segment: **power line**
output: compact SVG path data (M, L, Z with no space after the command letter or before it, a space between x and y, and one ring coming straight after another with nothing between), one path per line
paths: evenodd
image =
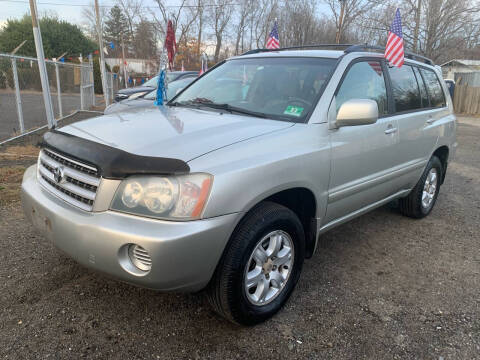
M236 6L243 5L238 3L231 3L227 4L219 4L221 5L214 4L192 5L166 5L165 8L192 8L213 7ZM39 1L37 4L42 5L63 6L76 7L90 7L90 4L72 4L56 2ZM0 0L2 2L19 3L28 4L28 1L22 0ZM143 6L139 8L146 9L159 9L159 7L153 6ZM100 5L100 7L105 8L112 8L116 5Z

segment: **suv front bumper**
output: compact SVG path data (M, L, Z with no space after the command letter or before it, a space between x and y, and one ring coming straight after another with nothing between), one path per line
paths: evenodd
M49 192L38 183L36 176L36 164L25 171L22 186L22 202L25 215L55 246L80 263L86 266L113 276L123 281L149 288L168 291L174 290L187 291L198 291L207 285L221 256L227 242L238 220L239 214L231 214L203 220L180 222L158 220L124 214L112 211L96 212L86 212L66 203ZM150 271L140 274L125 267L125 247L129 244L137 244L147 250L151 258L152 264Z

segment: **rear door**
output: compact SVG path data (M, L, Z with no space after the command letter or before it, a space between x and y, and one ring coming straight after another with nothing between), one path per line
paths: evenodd
M396 192L397 188L392 185L392 171L399 163L397 156L398 144L397 120L389 115L388 84L384 75L386 70L384 62L378 58L368 59L361 58L350 64L335 94L331 107L335 107L336 113L344 102L354 99L371 99L377 102L379 110L379 119L375 124L356 126L347 126L336 129L332 129L330 134L332 147L331 170L327 212L324 224L347 215L383 199Z
M445 99L443 105L434 100L433 93L426 78L437 77L433 71L406 64L399 68L395 67L389 68L389 76L391 83L394 104L395 118L398 122L399 136L399 151L397 156L401 163L401 172L407 181L407 187L414 187L434 148L439 136L438 129L434 124L443 111L441 107L446 106Z

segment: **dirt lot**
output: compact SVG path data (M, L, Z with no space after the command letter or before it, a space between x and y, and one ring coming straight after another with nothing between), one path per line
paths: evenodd
M417 221L402 217L393 206L384 207L335 229L324 236L326 243L306 265L298 286L284 310L267 323L251 328L237 327L216 316L201 296L184 294L162 294L119 283L82 267L58 252L25 222L14 186L19 181L18 170L7 172L6 168L24 167L36 159L25 157L15 160L1 155L0 189L10 189L7 202L4 190L0 190L0 244L0 308L2 312L0 326L0 357L7 359L38 358L188 359L264 359L268 358L345 359L480 359L480 119L462 118L458 130L460 147L455 161L451 165L434 211L429 218Z

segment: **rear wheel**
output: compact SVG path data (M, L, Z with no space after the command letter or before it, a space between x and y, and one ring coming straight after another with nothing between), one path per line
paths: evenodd
M262 322L274 315L285 303L293 290L299 278L305 254L305 244L303 228L299 219L291 210L275 203L265 202L260 204L247 214L236 229L218 266L207 291L208 300L218 313L233 322L245 325L252 325Z
M399 206L400 210L404 215L415 218L422 218L428 215L432 210L436 202L440 188L443 171L442 164L436 156L433 156L428 163L418 183L408 196L399 200Z

